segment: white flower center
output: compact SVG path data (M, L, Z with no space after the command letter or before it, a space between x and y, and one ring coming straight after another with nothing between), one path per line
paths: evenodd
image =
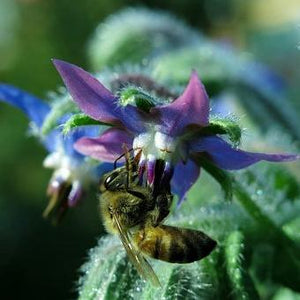
M79 181L83 185L89 184L93 179L93 175L91 171L91 167L89 163L81 163L69 156L64 153L63 149L49 154L45 159L43 163L44 167L53 169L55 170L53 176L57 178L60 177L63 181L68 182L72 182Z
M137 154L139 150L142 150L142 155L141 160L147 160L149 161L155 159L162 159L166 161L171 161L173 155L176 149L176 139L168 135L158 131L152 130L152 131L144 133L139 134L138 136L134 138L133 145L133 149L135 150L135 154Z

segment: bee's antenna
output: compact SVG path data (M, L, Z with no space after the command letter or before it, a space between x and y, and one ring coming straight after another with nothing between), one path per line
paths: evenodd
M134 148L132 148L128 150L126 146L125 147L125 143L123 146L123 148L125 151L124 153L117 158L114 162L114 169L118 168L117 167L117 162L125 156L126 156L126 152L129 153L134 150L132 149ZM124 148L126 147L126 151Z

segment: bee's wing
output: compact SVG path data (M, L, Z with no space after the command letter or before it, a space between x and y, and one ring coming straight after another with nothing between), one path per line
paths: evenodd
M135 267L141 276L145 279L151 281L152 284L156 286L161 286L158 278L153 270L151 266L141 253L137 251L135 247L132 243L130 239L128 231L124 230L121 225L119 221L118 216L114 213L113 217L118 229L120 238L131 262Z

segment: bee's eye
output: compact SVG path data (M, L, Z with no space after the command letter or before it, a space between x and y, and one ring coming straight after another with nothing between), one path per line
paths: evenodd
M108 189L112 189L116 188L121 185L120 184L119 180L117 179L119 176L120 175L119 172L114 172L111 174L105 179L104 184L105 188Z
M108 185L111 181L112 180L112 176L108 176L105 180L105 185Z
M111 175L106 178L104 183L106 187L110 187L109 186L114 179L115 177L113 174Z

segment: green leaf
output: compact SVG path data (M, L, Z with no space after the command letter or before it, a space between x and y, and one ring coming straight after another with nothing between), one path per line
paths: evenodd
M122 298L129 299L146 299L199 299L199 296L205 299L212 299L215 294L215 288L212 283L212 279L203 266L202 261L191 264L181 265L152 260L151 263L161 282L163 288L158 288L153 286L148 282L143 281L129 261L125 254L120 242L114 236L110 236L100 239L98 246L90 251L90 260L83 266L81 270L83 274L79 281L79 299L108 299L118 299Z
M272 272L275 280L295 290L300 291L299 286L294 278L299 278L300 274L299 272L300 268L300 246L296 241L292 240L272 218L272 214L268 214L259 204L248 191L250 184L246 182L240 183L235 180L233 187L234 194L241 205L256 222L261 229L258 233L265 236L265 240L271 242L275 248L276 254L276 260L277 268ZM291 273L295 274L290 276L287 274ZM252 178L252 174L250 172L250 178Z
M146 60L148 56L152 56L157 53L165 53L187 44L192 44L197 40L201 40L200 35L196 33L182 22L169 14L161 12L156 12L143 8L128 8L110 17L96 29L94 36L90 42L88 52L93 69L98 71L104 67L117 65L124 63L139 63Z
M245 239L243 234L239 231L234 231L230 233L225 242L225 255L227 275L228 275L233 293L234 299L259 299L258 293L250 276L248 272L245 268L244 254L245 248Z

